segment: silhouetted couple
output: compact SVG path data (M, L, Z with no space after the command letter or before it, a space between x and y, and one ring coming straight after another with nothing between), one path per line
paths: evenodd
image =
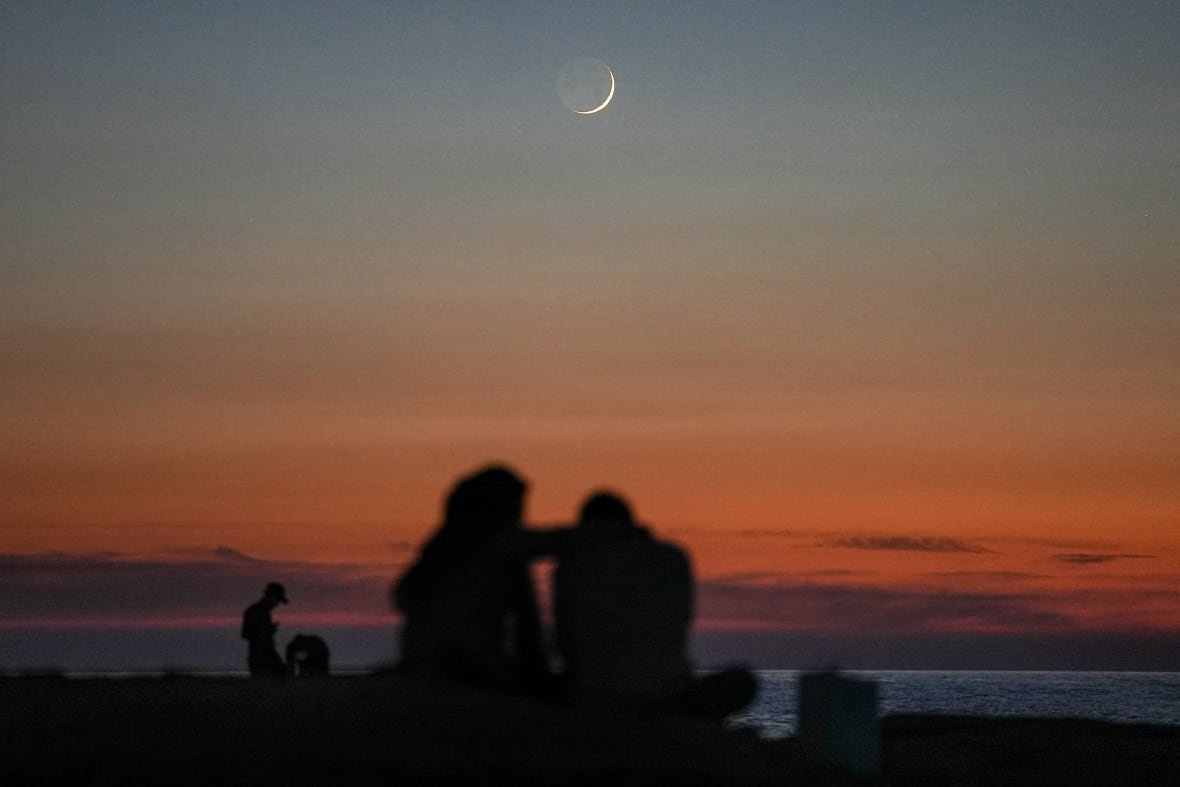
M394 589L394 605L403 612L402 667L548 696L558 695L577 705L665 711L722 718L749 703L757 688L749 670L731 670L701 678L694 677L687 654L694 593L690 563L681 549L656 539L634 522L627 504L614 494L598 493L585 502L576 528L535 532L521 527L526 484L507 467L489 467L459 481L447 498L443 523ZM550 674L530 569L531 560L548 555L558 558L552 584L557 650L564 668L558 676Z

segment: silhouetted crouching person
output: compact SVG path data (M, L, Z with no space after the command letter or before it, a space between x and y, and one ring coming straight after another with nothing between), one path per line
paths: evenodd
M402 669L429 671L455 678L515 689L540 689L547 680L547 666L541 644L539 615L527 561L538 550L549 549L547 536L520 529L526 485L513 471L494 465L460 480L446 499L444 521L420 553L420 557L393 588L393 603L405 615L402 631Z
M739 668L701 678L694 677L687 653L694 598L692 570L686 554L676 546L654 539L648 531L636 525L625 501L612 494L602 493L592 496L582 508L577 535L561 554L554 576L554 610L558 645L565 664L569 696L574 704L665 711L721 719L752 701L758 685L750 671Z
M252 676L283 676L286 671L284 663L276 650L274 637L279 625L271 619L271 611L280 604L288 603L284 587L279 583L271 582L265 588L263 597L244 610L241 637L248 642L248 667Z
M299 633L291 640L286 649L286 661L288 673L295 677L304 677L325 676L329 674L330 651L325 641L318 636Z

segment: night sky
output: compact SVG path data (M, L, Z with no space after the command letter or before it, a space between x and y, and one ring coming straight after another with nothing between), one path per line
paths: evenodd
M693 553L702 662L744 655L768 668L830 658L867 666L1061 666L1180 669L1180 486L1180 6L1173 2L477 3L5 3L0 25L0 669L141 665L152 658L142 637L204 631L200 665L243 661L239 613L272 578L286 582L293 603L276 613L285 630L379 631L373 662L393 655L387 587L439 519L441 499L453 479L490 460L508 462L531 481L526 521L540 527L569 521L587 492L606 485L628 496L641 519ZM564 107L555 80L574 57L600 58L618 80L611 105L586 117Z

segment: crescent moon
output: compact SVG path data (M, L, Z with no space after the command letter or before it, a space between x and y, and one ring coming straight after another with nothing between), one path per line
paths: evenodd
M605 109L612 99L615 91L615 78L611 69L607 67L608 73L610 76L610 87L607 95L604 101L598 106L590 110L580 111L575 110L578 114L587 115L595 114Z

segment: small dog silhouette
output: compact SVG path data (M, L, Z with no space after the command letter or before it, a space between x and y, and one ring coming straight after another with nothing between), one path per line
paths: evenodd
M286 649L286 659L288 672L291 676L298 677L325 676L329 674L329 667L330 651L324 640L318 636L299 633L291 640Z

